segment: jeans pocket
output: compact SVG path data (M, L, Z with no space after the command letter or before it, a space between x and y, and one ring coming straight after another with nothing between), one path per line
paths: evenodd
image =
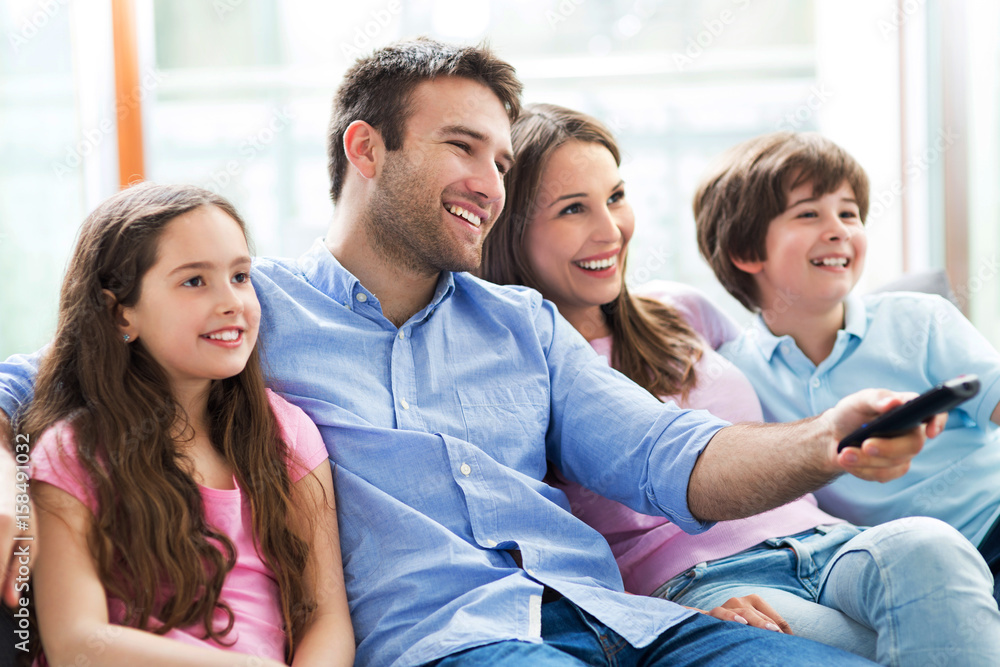
M707 563L701 563L686 571L676 575L663 584L652 593L650 597L657 597L663 599L672 601L681 596L691 587L697 582Z

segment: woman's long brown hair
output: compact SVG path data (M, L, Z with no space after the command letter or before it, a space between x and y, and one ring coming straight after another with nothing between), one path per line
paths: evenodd
M141 279L156 260L159 237L172 219L202 206L216 206L232 217L246 234L245 223L227 200L198 187L141 184L126 189L104 202L85 220L62 287L57 333L40 366L34 399L18 429L36 439L46 429L66 419L74 432L77 454L97 504L88 541L105 591L126 603L126 624L160 634L200 623L206 637L223 643L235 620L231 609L219 598L224 580L236 562L232 540L206 522L199 489L184 465L176 434L191 432L182 409L173 399L164 371L145 349L141 339L126 346L114 323L115 306L133 307L140 298ZM241 374L212 382L207 409L211 443L233 468L245 500L249 502L258 553L277 578L289 659L315 605L303 577L310 546L287 525L292 503L288 464L291 453L282 438L265 391L258 342ZM212 623L217 609L229 619L222 628ZM149 619L156 618L163 624L151 630Z
M597 120L586 114L551 104L532 104L526 106L512 127L512 140L516 161L505 176L506 204L484 244L480 276L495 283L525 285L542 291L526 252L526 229L536 215L545 167L555 150L567 142L573 140L602 145L610 151L619 167L621 162L620 150L609 130ZM678 394L684 398L696 382L695 364L703 353L697 335L675 309L654 299L631 295L623 281L618 297L600 308L613 336L611 364L617 369L658 398ZM624 277L625 263L620 268Z

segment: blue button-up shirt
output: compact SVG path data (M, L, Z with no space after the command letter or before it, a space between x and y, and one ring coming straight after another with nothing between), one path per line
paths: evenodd
M982 385L979 394L951 412L944 433L928 441L903 477L881 484L844 475L815 494L824 510L860 525L873 525L905 516L924 515L940 518L958 529L977 545L1000 514L1000 429L989 420L1000 399L1000 355L955 307L938 296L910 293L883 293L865 296L849 295L845 302L845 322L828 357L817 366L805 356L790 336L775 336L759 314L741 337L723 346L719 351L741 369L756 389L767 421L787 422L818 414L853 392L872 386L919 393L961 374L978 374Z
M664 600L625 595L616 564L605 539L570 514L564 494L541 482L549 460L572 479L646 514L664 514L690 533L709 527L691 516L686 501L688 481L698 455L724 423L705 413L662 404L606 365L548 301L532 290L497 286L464 274L442 273L431 303L398 328L384 317L377 296L368 291L319 242L297 261L257 260L252 276L262 307L262 340L268 384L301 408L318 424L334 464L340 534L348 596L362 665L415 665L478 645L504 640L539 641L542 586L554 588L639 647L692 613ZM11 412L28 382L16 359L0 367L2 408ZM509 551L520 550L521 568Z

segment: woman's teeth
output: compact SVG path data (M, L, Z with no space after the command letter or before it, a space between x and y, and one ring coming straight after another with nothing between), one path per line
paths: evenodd
M475 227L481 226L481 219L476 215L456 205L449 205L448 208L449 212L466 220Z
M617 263L617 256L613 256L602 260L575 262L573 263L584 269L596 271L606 269L616 265Z

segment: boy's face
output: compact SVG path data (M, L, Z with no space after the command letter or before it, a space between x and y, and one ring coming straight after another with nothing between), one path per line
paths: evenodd
M760 292L760 305L763 310L773 309L780 305L787 310L821 312L839 305L858 281L862 272L867 244L865 231L853 190L845 181L836 191L815 197L812 182L806 182L786 192L788 205L785 211L770 222L765 240L766 260L754 262L736 262L739 268L754 275Z

